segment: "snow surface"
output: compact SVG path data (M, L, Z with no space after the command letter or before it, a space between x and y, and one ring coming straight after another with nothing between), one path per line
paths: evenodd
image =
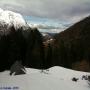
M26 68L27 74L23 75L11 76L9 76L9 71L5 71L0 73L0 88L3 87L1 88L6 87L11 87L12 89L10 90L14 90L13 89L13 87L17 87L17 89L15 90L90 90L90 88L86 80L83 80L81 79L82 75L90 75L90 73L82 72L71 70L61 67L56 66L54 67L53 67L47 70L44 70L42 73L41 70L34 69L30 68ZM80 79L76 82L72 81L73 76L74 77L78 78L77 77ZM7 89L2 89L5 90Z
M4 10L0 8L0 25L9 27L13 25L14 25L15 29L19 29L18 28L26 26L26 23L21 14L13 12L8 10Z

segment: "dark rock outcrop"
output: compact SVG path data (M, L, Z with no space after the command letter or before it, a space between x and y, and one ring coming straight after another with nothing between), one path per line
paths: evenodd
M17 61L11 66L10 71L10 75L19 75L26 74L26 71L24 67L21 63L21 61Z

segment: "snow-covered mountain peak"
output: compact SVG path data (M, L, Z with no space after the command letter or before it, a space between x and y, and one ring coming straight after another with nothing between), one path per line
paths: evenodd
M20 27L25 27L27 25L21 14L13 12L8 10L4 10L0 8L0 28L2 26L6 26L8 28L13 25L14 25L15 29L22 28Z

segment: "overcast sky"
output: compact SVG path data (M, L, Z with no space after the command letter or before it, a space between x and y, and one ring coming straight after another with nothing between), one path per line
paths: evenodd
M66 20L77 21L79 19L89 15L90 11L90 0L0 0L0 7L3 9L7 9L15 11L27 16L35 16L49 18L57 19L62 20Z

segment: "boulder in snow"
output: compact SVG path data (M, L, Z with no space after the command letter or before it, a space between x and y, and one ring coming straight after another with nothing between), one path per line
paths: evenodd
M26 74L26 71L24 67L21 63L21 61L17 61L11 66L10 71L10 75L17 75Z

